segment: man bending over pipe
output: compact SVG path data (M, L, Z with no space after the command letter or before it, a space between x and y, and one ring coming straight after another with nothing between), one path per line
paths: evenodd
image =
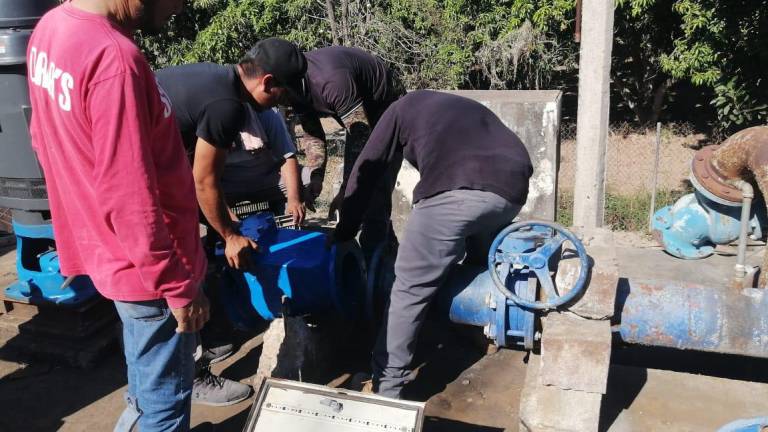
M298 86L307 67L303 54L290 42L273 38L258 42L237 65L219 65L208 63L192 64L166 68L155 73L159 83L165 91L178 121L185 147L192 160L197 200L207 222L225 242L225 253L228 265L242 270L247 267L249 252L258 246L239 232L226 201L235 199L268 200L282 199L284 190L287 197L287 212L293 215L295 223L302 223L305 211L300 199L300 177L295 148L280 114L270 108L285 98L290 86ZM209 324L201 331L202 356L198 361L198 372L194 382L192 403L222 406L234 404L247 398L251 392L250 386L210 374L209 366L228 357L235 350L228 333L224 313L214 300ZM215 300L216 291L208 287L208 293Z
M353 238L368 206L377 181L401 156L418 169L421 177L413 192L414 207L406 226L395 264L395 278L385 319L374 349L372 362L374 391L386 397L401 398L403 386L408 382L416 341L430 303L452 265L464 258L483 262L493 237L517 215L527 198L529 180L533 171L529 155L518 137L482 104L459 96L431 91L416 91L405 96L390 106L380 119L352 169L341 207L340 221L330 241L345 241Z
M169 97L177 117L186 149L191 155L199 205L208 223L224 239L226 260L233 267L239 269L246 267L249 251L256 248L255 243L239 233L229 214L220 183L227 156L249 117L249 107L265 116L278 115L268 110L287 98L290 89L300 87L307 67L304 56L295 45L285 40L270 38L258 42L237 65L218 65L207 63L184 65L163 69L157 72L158 81ZM283 167L284 179L287 189L287 210L299 223L304 217L305 211L300 198L300 182L296 157L289 157Z
M383 61L360 49L349 47L333 46L310 51L305 54L308 62L304 89L299 98L291 101L305 133L300 143L307 157L307 167L304 171L304 181L310 183L310 192L314 199L320 194L326 167L326 137L319 119L323 117L332 117L346 130L346 141L344 155L344 180L346 180L357 156L365 144L371 131L390 104L406 93L394 70L389 69ZM372 251L391 231L389 220L392 205L386 197L394 189L395 177L391 172L385 174L377 186L377 193L364 219L360 240L364 252L369 259ZM341 194L331 204L331 214L337 209ZM394 170L398 169L397 164L392 164Z

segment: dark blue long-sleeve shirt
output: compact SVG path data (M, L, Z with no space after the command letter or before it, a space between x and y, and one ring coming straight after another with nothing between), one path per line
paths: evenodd
M414 189L413 202L450 190L463 189L480 190L495 193L511 203L523 205L527 199L529 179L533 171L528 153L521 141L491 110L476 101L452 94L423 90L410 93L391 105L381 117L356 162L347 183L341 210L341 219L336 230L336 238L342 241L354 237L367 207L372 191L398 152L419 171L421 179Z

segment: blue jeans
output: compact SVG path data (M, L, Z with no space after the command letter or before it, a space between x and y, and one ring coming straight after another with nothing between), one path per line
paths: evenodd
M165 301L161 300L136 302L114 302L123 325L123 338L124 352L127 364L128 390L125 397L128 405L115 426L115 432L130 432L138 422L140 432L171 431L187 431L190 427L191 393L195 369L193 356L196 346L196 334L185 333L180 335L175 332L177 323Z

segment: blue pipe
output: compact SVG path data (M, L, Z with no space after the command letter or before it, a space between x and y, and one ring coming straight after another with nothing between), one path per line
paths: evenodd
M739 290L690 284L674 281L635 280L620 282L617 293L617 316L621 338L628 343L768 358L768 296L763 289L748 288Z

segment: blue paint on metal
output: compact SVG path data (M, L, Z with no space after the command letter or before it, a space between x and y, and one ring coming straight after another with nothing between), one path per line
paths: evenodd
M462 264L454 266L446 283L438 293L438 303L451 322L482 327L486 335L498 346L505 347L520 345L531 349L534 333L534 310L520 308L494 288L489 272L480 266ZM530 291L528 279L530 272L526 270L518 272L510 273L506 279L507 285L525 298L532 300L535 292Z
M683 196L672 206L663 207L654 214L652 225L653 230L667 252L676 257L686 259L698 259L707 257L713 253L715 245L731 243L739 238L741 205L737 204L727 205L713 200L697 189L694 193ZM759 239L762 235L762 229L760 221L765 219L761 213L765 213L765 206L753 205L748 234L753 238Z
M338 247L326 248L324 233L277 228L273 216L268 213L259 213L243 220L240 227L242 233L257 242L260 251L251 254L251 270L241 271L226 267L223 273L223 294L225 306L232 321L241 328L253 328L265 320L271 320L283 315L287 305L290 313L296 315L335 311L350 319L356 319L361 311L359 306L364 284L362 273L362 261L358 262L357 255L344 254L342 260L347 259L344 271L340 273L337 261ZM356 280L357 285L350 287L344 286L345 282ZM218 247L217 254L222 256L224 248ZM360 275L355 279L354 273Z
M647 280L630 280L619 285L617 296L617 309L620 322L619 331L622 339L629 343L732 354L768 358L768 295L765 290L749 288L740 291L718 287L712 287L674 282Z
M13 227L16 238L16 251L17 259L16 266L18 281L5 288L4 293L10 299L23 302L42 303L51 303L63 305L75 305L80 304L90 299L98 293L88 276L82 275L75 277L66 287L62 288L67 278L61 272L58 254L55 249L54 234L52 224L28 225L13 221Z
M768 426L768 416L760 417L748 419L743 419L734 421L718 429L718 432L763 432Z
M301 243L312 239L316 237L322 237L324 234L317 232L309 232L305 235L283 243L271 245L269 247L269 252L274 253L286 248L288 248Z
M582 243L568 230L556 223L540 221L528 221L513 224L502 230L493 241L488 254L488 269L495 286L501 293L521 307L539 310L554 309L571 301L579 295L585 287L589 268L588 256ZM575 247L580 263L579 277L572 288L563 294L557 293L551 277L550 261L566 240L570 241ZM510 269L527 268L535 273L546 295L546 300L525 299L507 288L501 278Z
M454 266L445 284L439 292L439 302L452 322L484 327L486 335L499 346L505 347L519 345L530 350L533 346L535 331L535 310L553 307L567 303L584 289L589 265L588 258L582 244L565 228L549 223L532 222L512 225L501 232L494 241L489 251L489 269L463 264ZM577 282L571 291L561 296L554 292L554 285L551 278L549 264L553 256L557 255L566 239L575 245L583 266ZM548 299L544 302L537 301L537 281L547 291Z

